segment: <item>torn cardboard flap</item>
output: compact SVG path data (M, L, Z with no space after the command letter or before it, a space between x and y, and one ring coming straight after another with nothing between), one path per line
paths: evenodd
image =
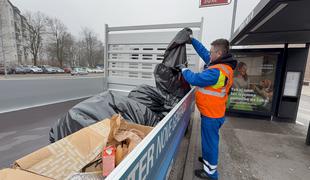
M38 174L55 179L68 179L72 175L79 172L82 168L98 156L101 152L103 147L106 146L108 138L110 131L110 122L109 118L99 122L70 135L56 142L34 152L22 158L15 161L14 167L29 171Z
M117 165L126 157L128 153L132 151L153 128L154 127L145 126L137 124L127 122L127 121L123 119L121 115L115 115L111 117L110 125L111 129L108 140L108 146L111 145L115 147L118 147L117 154L115 158L116 160L116 165ZM93 163L99 160L98 158L91 162L87 168L83 168L85 172L91 172L94 170L99 170L97 164L98 163ZM105 167L101 167L101 171L103 168Z
M153 127L130 123L123 119L124 118L120 115L113 115L111 119L111 125L110 123L111 128L111 132L110 132L108 141L110 142L111 141L121 139L125 137L121 136L126 132L133 132L127 134L133 134L137 135L142 139L150 132L152 131ZM119 141L123 141L121 140L119 140Z
M111 119L111 129L108 142L116 146L116 147L121 144L125 141L128 146L128 153L125 154L125 156L133 150L153 128L154 127L145 126L137 124L127 122L127 121L123 119L121 115L113 115ZM125 157L121 157L122 160Z

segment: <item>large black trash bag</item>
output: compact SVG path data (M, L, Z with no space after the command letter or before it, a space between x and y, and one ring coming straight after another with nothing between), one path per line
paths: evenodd
M166 97L163 96L157 89L157 88L147 85L140 85L131 91L128 95L129 98L134 100L146 106L151 110L154 112L158 113L169 112L171 109L172 108L165 105Z
M67 114L58 120L56 124L52 127L49 134L50 138L50 142L54 142L81 129L104 119L109 118L113 115L119 113L127 120L131 122L149 126L154 126L164 117L160 115L153 112L148 108L144 105L127 97L121 96L109 91L94 96L78 104L69 110Z
M180 64L184 64L187 62L186 47L186 42L190 41L190 34L192 34L192 30L188 28L183 28L175 37L168 46L166 52L165 50L164 59L162 63L157 65L154 71L154 73L156 84L156 88L147 85L143 85L136 88L130 92L128 97L137 101L145 105L155 112L159 112L165 115L191 90L190 86L184 79L181 73L175 67Z
M179 32L172 41L165 52L163 62L155 67L154 74L156 83L156 87L161 91L161 93L166 95L168 94L175 97L180 98L184 97L190 90L190 86L184 79L181 72L176 69L175 67L180 64L187 64L186 46L186 42L190 41L190 35L192 32L190 28L185 28Z
M164 54L164 59L162 62L165 66L173 68L175 68L177 65L186 63L187 62L186 45L187 42L191 41L190 36L192 34L192 30L189 28L185 28L179 32L178 33L170 43L167 48Z
M167 95L167 94L178 97L178 98L182 98L189 92L191 88L189 84L186 82L181 73L177 71L170 67L168 67L161 63L162 64L158 64L155 68L154 74L156 83L156 87L159 89L162 94Z

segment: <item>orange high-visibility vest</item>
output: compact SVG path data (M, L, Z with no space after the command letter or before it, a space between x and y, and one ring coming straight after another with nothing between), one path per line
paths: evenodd
M233 70L229 65L223 64L218 64L208 67L208 69L212 69L216 68L220 71L220 75L216 84L211 86L209 86L202 88L197 88L196 91L195 95L196 101L197 106L202 115L203 115L210 118L220 118L224 117L226 108L226 104L228 97L229 92L231 87L233 83Z

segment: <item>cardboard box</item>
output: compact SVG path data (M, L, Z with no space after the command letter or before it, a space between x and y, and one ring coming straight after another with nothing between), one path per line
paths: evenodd
M27 170L31 175L41 177L45 180L49 179L64 180L70 179L74 175L79 174L80 176L84 175L80 173L82 169L93 162L101 156L103 148L108 145L112 145L116 146L125 142L128 144L128 153L154 128L150 127L131 123L129 123L119 115L115 115L110 119L106 119L83 129L68 136L54 143L40 149L22 158L15 161L14 166L15 170L11 173L19 175L24 179L29 180L23 176ZM95 167L91 166L86 168L86 172L90 172L101 170L100 166ZM90 174L85 173L85 176ZM27 177L28 173L24 176Z
M0 170L0 180L52 180L52 179L42 176L28 172L22 170L16 169L11 169L8 168Z
M79 172L86 165L97 157L102 151L103 147L105 147L107 143L108 138L110 131L110 120L106 119L81 130L70 135L56 142L34 152L22 158L15 161L14 167L32 172L41 175L55 179L68 179L72 175Z
M110 132L107 146L122 147L122 152L118 152L118 158L117 156L117 152L115 152L115 162L117 166L130 152L153 128L154 127L145 126L128 122L125 120L119 115L115 115L111 117L110 125L111 129ZM97 163L92 164L91 162L92 165L84 169L85 172L103 171L102 170L102 166L97 166ZM99 159L98 158L93 161L94 162Z

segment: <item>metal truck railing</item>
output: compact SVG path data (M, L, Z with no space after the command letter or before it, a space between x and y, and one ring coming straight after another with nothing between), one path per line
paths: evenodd
M108 89L114 91L126 94L138 85L145 84L155 86L155 82L153 73L155 66L163 60L163 55L166 48L177 32L185 27L192 28L194 37L201 40L202 25L203 19L201 22L191 23L154 25L144 26L116 27L111 27L105 26L106 32L105 41L105 76ZM194 109L194 88L164 117L164 118L148 135L116 168L106 179L108 180L123 179L165 179L169 176L169 172L178 148L190 120L191 114ZM189 63L189 68L195 71L199 71L199 60L192 46L187 46L187 55Z
M201 40L202 21L194 23L170 24L141 26L115 27L109 27L105 24L105 59L104 63L105 77L107 80L107 85L108 89L121 92L127 93L140 84L146 84L155 86L155 84L153 72L156 65L162 62L164 53L169 43L180 30L185 27L191 27L193 31L193 36ZM198 58L192 46L188 45L187 48L187 56L189 63L189 68L195 71L199 70Z

